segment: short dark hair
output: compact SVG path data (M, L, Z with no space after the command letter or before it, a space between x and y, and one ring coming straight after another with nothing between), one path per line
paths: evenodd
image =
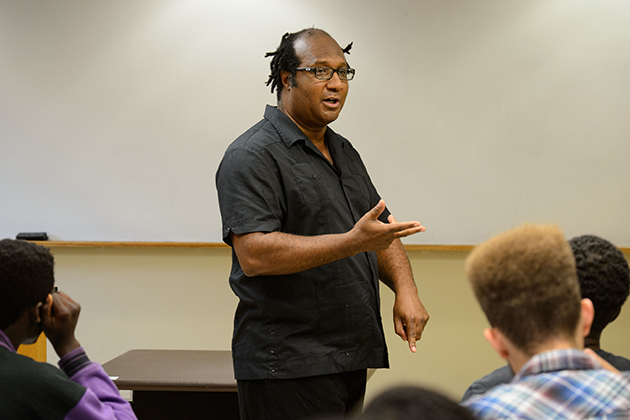
M568 241L575 258L578 278L582 297L590 299L594 303L595 314L590 335L599 336L604 328L618 316L630 292L630 268L622 252L610 242L606 240L593 235L582 235Z
M397 386L380 394L372 400L358 419L363 420L409 420L413 419L422 420L474 420L475 418L468 410L449 398L435 391L416 386Z
M51 291L54 285L53 258L49 250L41 246L28 242L19 240L3 239L0 243L0 329L3 330L18 321L25 311L44 300Z
M282 37L280 44L275 51L266 53L265 57L273 56L270 66L270 74L266 84L268 87L271 83L271 93L277 90L277 101L280 102L283 88L282 79L282 71L290 73L290 78L291 86L295 86L296 69L300 66L300 60L295 51L294 45L296 41L304 35L324 34L330 36L327 32L316 28L307 28L294 33L285 33ZM349 54L352 44L351 42L342 52Z
M581 312L581 298L573 254L560 228L553 225L527 225L502 233L475 247L466 262L466 273L476 296L491 325L499 329L516 347L531 356L536 346L550 339L559 337L571 339L575 334Z

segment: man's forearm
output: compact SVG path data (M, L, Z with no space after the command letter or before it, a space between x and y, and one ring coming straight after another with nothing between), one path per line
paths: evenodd
M314 236L300 236L277 232L264 233L259 232L245 235L233 235L232 239L234 247L242 269L247 276L276 275L292 274L306 270L357 254L358 252L356 245L352 243L349 233Z
M404 247L401 241L397 239L393 241L389 248L381 251L377 251L379 274L380 280L385 284L393 291L397 293L403 289L407 289L417 294L417 289L413 277L411 266Z
M398 239L425 230L420 224L414 221L398 223L393 220L388 223L381 222L378 218L385 208L385 204L381 199L378 204L364 215L347 233L312 236L301 236L278 232L254 232L241 235L231 234L232 243L244 273L248 276L275 275L292 274L355 255L361 252L395 249L395 255L391 260L398 262L400 251L405 260L410 274L411 273L404 248ZM392 247L392 243L397 241L399 245Z

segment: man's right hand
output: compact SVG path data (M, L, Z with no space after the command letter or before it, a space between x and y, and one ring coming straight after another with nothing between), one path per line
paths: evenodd
M79 304L72 300L69 296L62 292L57 292L49 294L41 308L42 329L50 341L59 357L62 357L80 346L74 335L75 328L78 321L79 314L81 309Z
M377 219L385 209L385 202L381 199L377 205L369 211L358 221L350 232L354 236L357 246L359 246L361 252L366 251L378 251L387 249L394 240L415 234L427 230L419 222L415 221L397 223L393 217L389 218L390 223L384 223Z
M342 234L330 234L315 236L299 236L276 231L272 232L255 232L237 235L231 232L232 243L242 269L247 276L279 275L292 274L358 254L363 252L387 250L393 241L426 230L418 221L397 223L391 215L387 224L377 219L385 209L385 202L381 199L378 204L361 218L350 231Z

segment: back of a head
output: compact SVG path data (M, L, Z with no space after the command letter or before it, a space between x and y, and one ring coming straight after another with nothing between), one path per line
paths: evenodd
M474 420L472 414L466 409L447 397L437 392L419 387L413 386L398 386L380 394L366 407L359 419L364 420Z
M0 241L0 329L4 330L17 321L27 309L44 300L51 290L54 284L53 267L53 257L46 248L28 242L17 240L4 239Z
M466 273L475 294L491 325L498 328L512 343L530 356L534 347L552 338L572 338L580 318L580 293L573 254L560 229L553 225L536 225L528 224L495 236L474 249L466 263Z
M595 315L590 335L598 336L605 327L617 317L630 292L630 268L622 252L610 242L606 240L593 235L584 235L568 240L575 258L577 271L582 297L590 299L594 303Z

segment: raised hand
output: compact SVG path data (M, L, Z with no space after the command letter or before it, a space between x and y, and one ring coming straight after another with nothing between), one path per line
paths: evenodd
M43 331L51 342L57 354L61 357L80 346L74 335L75 328L78 321L79 314L81 309L79 304L72 300L69 296L62 292L57 292L49 294L41 308L41 315Z
M415 234L427 230L417 221L404 222L398 223L391 215L388 219L390 223L384 223L377 219L385 209L385 203L381 199L378 204L364 215L355 225L350 233L353 234L357 246L363 251L378 251L387 249L394 240Z

